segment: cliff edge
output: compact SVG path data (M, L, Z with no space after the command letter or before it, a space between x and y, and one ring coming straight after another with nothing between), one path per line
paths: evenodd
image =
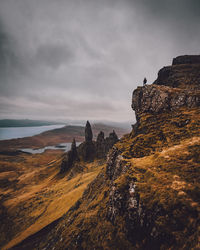
M182 107L193 108L198 108L200 105L200 56L180 56L173 59L173 63L172 66L165 67L161 69L158 73L158 77L156 81L151 85L146 85L143 87L139 87L133 92L132 99L132 107L136 114L136 118L139 118L141 114L146 113L158 114L158 113L178 110Z

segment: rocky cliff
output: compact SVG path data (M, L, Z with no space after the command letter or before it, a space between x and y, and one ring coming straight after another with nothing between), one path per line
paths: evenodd
M155 83L149 86L140 87L133 92L132 106L137 116L137 123L133 126L133 130L130 134L123 137L112 149L107 156L107 163L93 182L89 184L82 197L66 214L53 229L47 229L34 238L38 249L195 249L199 249L200 217L200 171L199 167L200 161L200 121L199 98L199 81L187 82L192 75L198 74L196 68L199 64L199 56L183 56L173 60L172 71L179 69L176 78L180 84L174 86L170 79L174 75L170 73L164 74L160 73ZM32 244L28 241L19 245L20 249L26 249ZM103 134L98 136L98 141L103 141ZM165 79L162 86L159 79ZM185 68L190 68L187 74Z
M143 87L139 87L133 92L132 99L132 107L136 113L136 117L139 118L141 114L146 113L150 113L154 114L164 112L168 112L180 109L182 107L194 108L200 106L200 56L181 56L174 59L172 66L165 67L159 71L157 80L151 85L147 85Z

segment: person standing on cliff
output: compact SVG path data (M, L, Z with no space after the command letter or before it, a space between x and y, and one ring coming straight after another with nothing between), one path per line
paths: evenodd
M143 86L145 86L147 82L146 76L143 81Z

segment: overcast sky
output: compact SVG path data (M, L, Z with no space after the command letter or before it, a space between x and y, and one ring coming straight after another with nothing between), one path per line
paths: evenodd
M134 113L131 109L131 98L132 92L137 86L142 85L143 77L147 77L148 83L152 83L156 79L158 70L164 66L171 64L173 57L184 54L200 54L200 0L83 0L0 0L0 119L7 118L22 118L52 120L109 120L121 122L128 121L134 121Z

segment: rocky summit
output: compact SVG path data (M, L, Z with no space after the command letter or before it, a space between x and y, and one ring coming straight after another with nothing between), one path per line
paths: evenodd
M107 161L97 176L86 188L82 196L59 220L17 245L15 249L75 249L199 249L200 221L200 129L199 89L200 83L199 78L200 56L181 56L174 59L172 66L164 67L158 74L158 78L153 84L139 87L133 92L132 107L136 113L137 121L131 133L126 135L115 144L107 155ZM105 147L104 133L100 133L97 140L97 151L100 156ZM116 137L112 134L111 138Z
M168 112L180 109L181 107L196 108L200 107L200 56L181 56L174 59L172 66L165 67L159 71L157 80L151 85L147 85L143 87L139 87L133 92L132 99L132 107L136 113L136 117L139 118L140 114L149 113L156 114L163 112Z

